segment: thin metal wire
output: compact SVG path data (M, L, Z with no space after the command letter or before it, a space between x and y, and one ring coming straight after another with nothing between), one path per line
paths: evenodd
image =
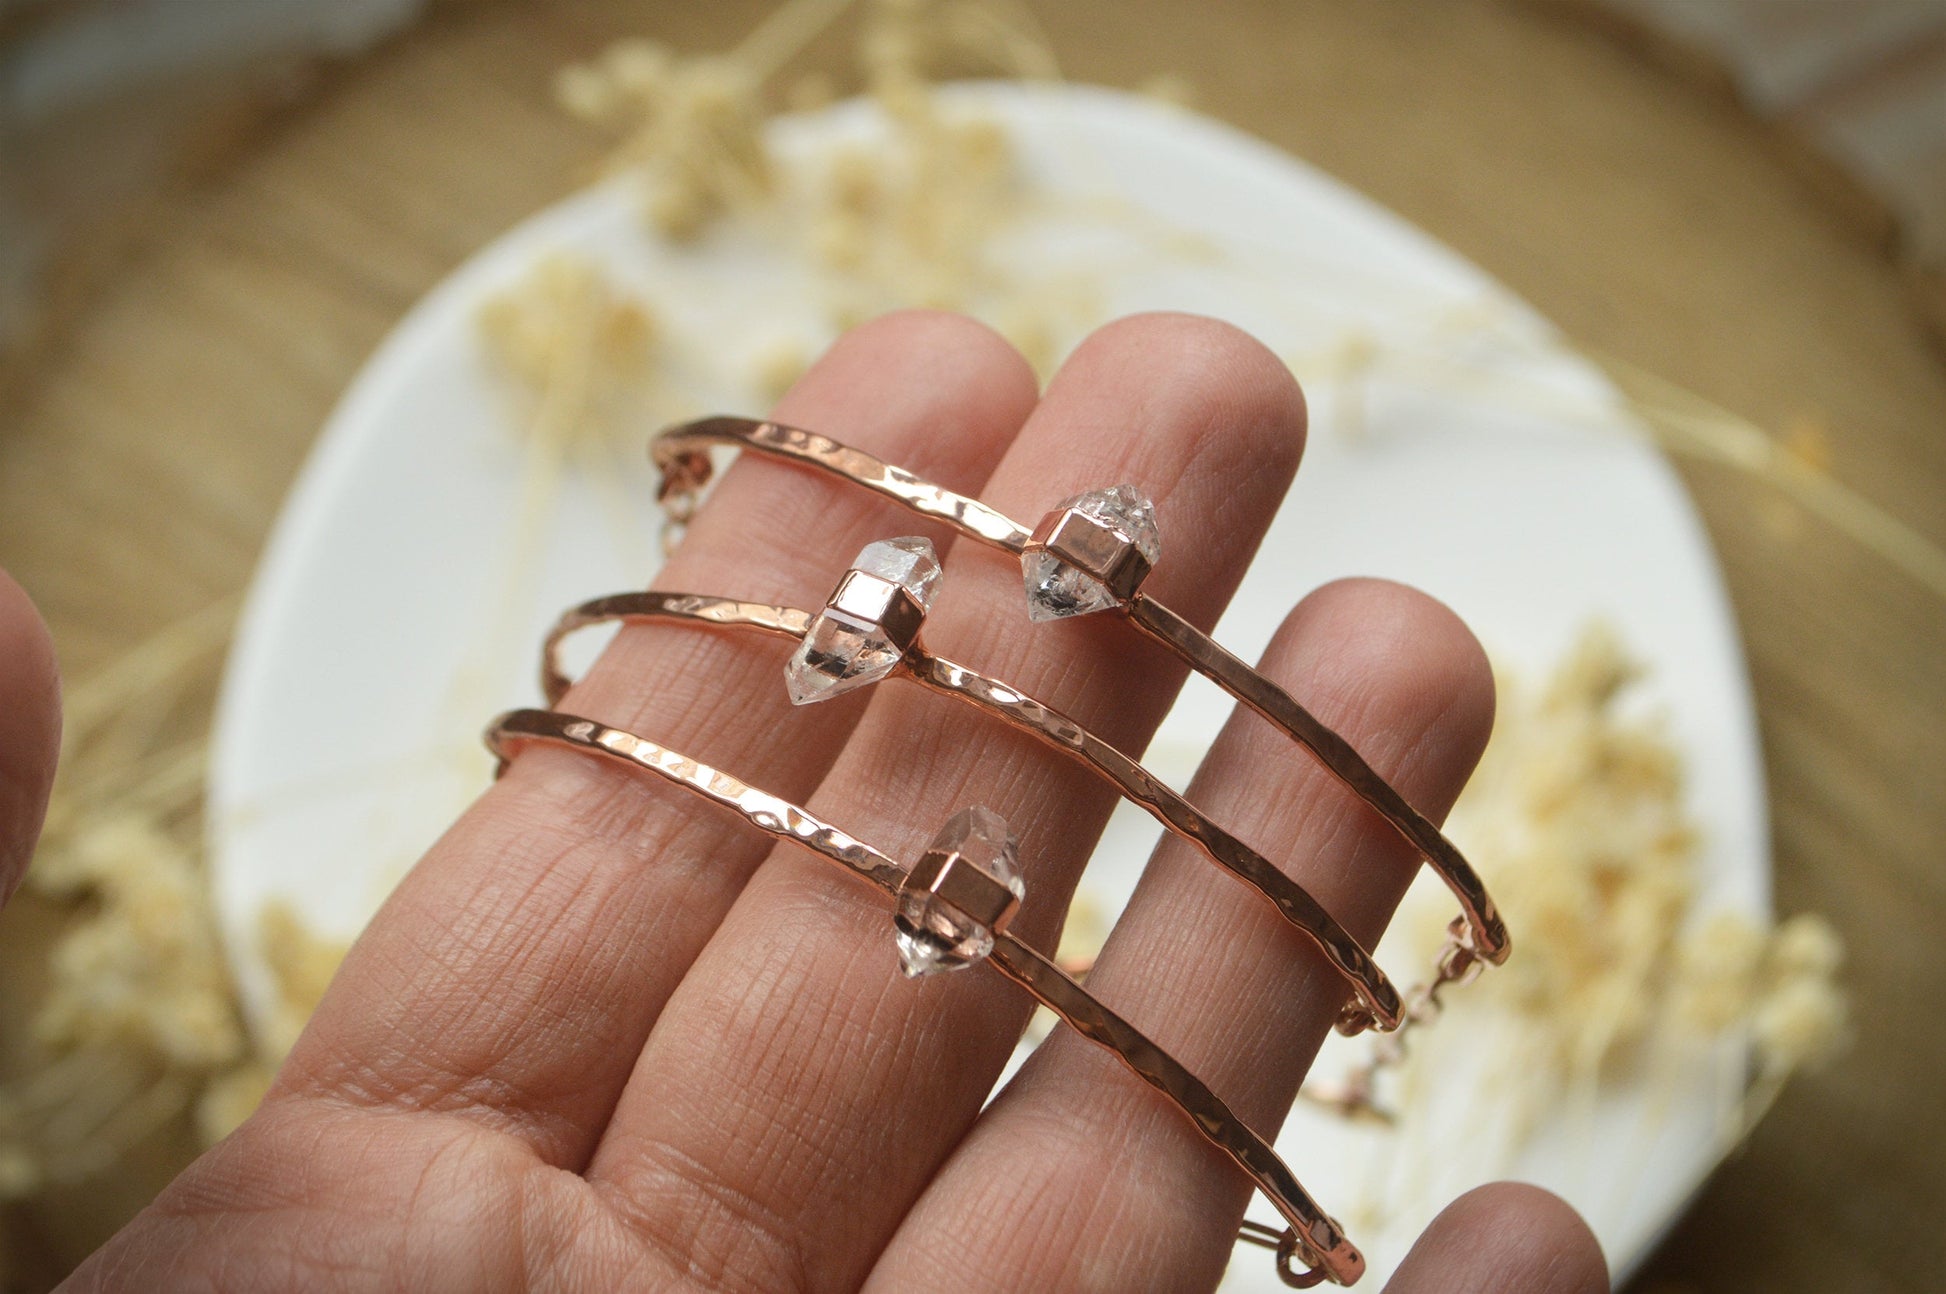
M1015 982L1084 1037L1112 1052L1135 1074L1174 1103L1202 1134L1242 1169L1289 1226L1276 1245L1280 1278L1296 1289L1328 1279L1347 1286L1362 1276L1365 1260L1337 1223L1322 1211L1271 1147L1193 1074L1129 1022L1104 1005L1046 957L1005 930L999 930L986 962ZM765 833L800 844L896 899L909 868L795 805L716 769L630 733L581 717L549 710L522 709L502 714L488 729L485 738L503 773L522 748L539 742L611 759L653 774L735 812ZM1239 1230L1239 1240L1262 1245L1265 1228L1249 1221ZM1308 1265L1301 1271L1290 1266L1298 1258Z
M707 446L719 444L754 449L816 469L879 493L922 515L938 519L960 531L1018 554L1030 532L990 507L933 484L912 473L811 431L726 415L694 420L663 432L651 444L652 459L663 476L659 496L665 504L695 495L714 473Z
M1408 1030L1428 1024L1442 1011L1442 993L1476 977L1485 965L1504 963L1512 947L1505 923L1475 870L1437 826L1411 806L1354 748L1282 689L1216 643L1194 625L1137 589L1117 605L1135 626L1305 748L1417 849L1458 900L1461 910L1429 981L1408 992L1401 1023L1331 1100L1346 1114L1385 1117L1375 1092L1378 1074L1402 1061ZM708 445L731 445L781 457L858 484L1018 558L1034 543L1034 531L981 504L816 433L751 419L716 417L669 428L653 440L650 454L663 473L663 498L689 508L713 470ZM1339 1022L1345 1032L1356 1026L1351 1007ZM1282 1257L1279 1271L1290 1277Z
M916 640L902 658L900 673L928 689L993 715L1094 770L1163 825L1262 896L1320 948L1335 970L1351 984L1357 1000L1345 1007L1338 1022L1341 1032L1397 1028L1403 1017L1401 995L1365 949L1305 889L1132 758L1066 716L1008 684L930 653ZM558 703L571 685L559 659L564 640L579 629L605 622L673 619L719 628L740 628L801 640L810 629L813 615L797 609L682 593L634 592L597 598L565 612L550 632L543 648L542 688L550 706Z
M1220 646L1189 622L1139 591L1120 608L1136 626L1304 747L1416 848L1460 902L1466 925L1466 947L1479 959L1500 965L1511 950L1508 931L1483 883L1460 851L1427 819L1410 806L1350 744L1317 719L1284 690ZM713 472L708 446L731 445L790 460L863 486L1015 557L1022 555L1033 531L985 505L816 433L765 421L729 416L716 416L670 427L653 438L649 454L662 473L662 499L693 497Z
M1289 694L1178 615L1139 591L1125 609L1133 623L1231 696L1289 734L1418 849L1460 903L1476 955L1498 965L1509 952L1509 937L1502 918L1476 871L1439 828L1409 804L1349 742L1310 713Z
M1464 986L1478 977L1486 964L1468 948L1462 923L1456 919L1439 953L1432 980L1414 987L1406 996L1404 1021L1399 1029L1375 1042L1365 1060L1348 1071L1342 1079L1329 1082L1308 1082L1299 1093L1304 1099L1347 1118L1390 1125L1396 1121L1396 1112L1381 1100L1378 1088L1383 1073L1401 1067L1408 1053L1409 1031L1431 1025L1444 1012L1443 994L1449 989Z

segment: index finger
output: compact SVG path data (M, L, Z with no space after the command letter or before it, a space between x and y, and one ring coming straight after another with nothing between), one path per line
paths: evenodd
M663 1004L767 850L762 838L628 773L555 750L526 753L406 877L352 951L281 1076L280 1092L327 1094L364 1104L455 1112L517 1135L551 1163L578 1169L590 1151ZM844 336L783 401L779 415L824 423L976 491L1005 450L1038 395L1029 367L998 335L965 317L918 312L881 318ZM647 733L791 796L809 796L863 710L845 703L791 714L775 649L765 643L653 623L625 629L568 701L577 712ZM753 458L729 470L656 583L659 588L813 603L864 542L912 525L888 503ZM797 522L781 531L757 520Z

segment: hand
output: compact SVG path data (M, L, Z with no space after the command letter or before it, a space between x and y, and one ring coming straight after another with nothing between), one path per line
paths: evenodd
M526 752L413 870L356 945L258 1113L192 1167L73 1277L74 1288L921 1290L1209 1289L1228 1262L1247 1183L1172 1107L1091 1044L1058 1030L990 1109L980 1107L1028 1018L1026 996L982 969L911 983L897 974L889 912L877 895L681 792L562 750ZM841 339L777 411L1025 517L1080 489L1132 479L1157 496L1168 549L1149 587L1205 628L1221 613L1283 496L1302 449L1305 406L1284 366L1247 336L1205 319L1147 315L1104 327L1039 397L1027 365L990 331L956 316L913 314L881 319ZM1029 895L1014 928L1036 946L1052 947L1069 894L1115 799L1091 774L1000 725L907 687L791 710L777 645L666 624L625 629L566 705L735 772L906 858L954 809L979 802L999 809L1021 835ZM1091 977L1089 987L1167 1046L1260 1130L1277 1126L1346 991L1302 938L1198 856L1165 842ZM1263 664L1425 809L1443 815L1470 772L1491 727L1492 680L1479 646L1448 610L1410 589L1361 580L1320 589L1289 615ZM1247 715L1227 728L1196 779L1195 801L1293 871L1359 937L1374 942L1415 869L1411 850L1269 725ZM1029 629L1009 563L960 544L927 627L933 646L1034 692L1125 749L1140 750L1169 706L1183 669L1119 625L1083 620ZM864 543L924 528L865 492L753 456L730 469L657 585L814 607ZM1587 1291L1607 1288L1593 1237L1566 1206L1537 1190L1503 1186L1474 1192L1435 1222L1391 1287L1399 1291Z

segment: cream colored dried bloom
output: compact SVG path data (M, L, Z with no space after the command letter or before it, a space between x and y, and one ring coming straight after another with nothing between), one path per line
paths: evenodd
M48 955L47 980L32 1013L34 1046L19 1077L0 1092L0 1196L34 1196L50 1185L85 1181L112 1167L128 1149L187 1110L207 1074L237 1064L247 1048L195 851L157 815L103 809L108 799L70 780L66 794L80 796L89 812L65 815L66 826L43 838L30 879L36 890L70 909ZM126 788L127 771L113 761L81 759L71 765Z
M258 941L278 992L272 1016L263 1031L259 1046L266 1057L279 1062L289 1051L322 998L348 951L348 944L320 936L285 902L273 901L265 905L258 917Z
M574 65L561 69L556 76L554 86L556 100L572 115L585 121L602 122L609 120L622 108L625 100L612 78L596 67L584 65Z
M1718 914L1682 941L1679 952L1675 1006L1679 1018L1693 1027L1714 1032L1748 1017L1755 1001L1757 972L1766 954L1766 933L1744 917L1734 914Z
M1627 656L1613 624L1598 619L1585 627L1567 656L1555 669L1540 699L1543 712L1594 719L1627 684L1640 678L1642 668Z
M1848 1006L1843 994L1827 977L1804 976L1784 981L1764 996L1757 1006L1753 1021L1753 1034L1762 1064L1770 1070L1788 1071L1829 1058L1839 1050L1847 1034Z
M978 6L937 4L930 0L877 0L867 7L856 50L868 91L888 119L888 135L873 146L835 149L810 185L812 211L790 222L814 262L832 274L830 317L839 328L909 304L964 310L1010 293L988 263L993 233L1012 217L1015 201L1010 143L994 122L948 118L934 100L928 78L957 46L989 40L995 24L963 19ZM585 112L641 121L615 160L652 180L651 221L675 239L695 236L722 214L753 207L772 196L771 169L761 141L765 117L756 72L734 57L685 59L637 50L632 77L619 74L613 51L595 64L564 76L561 91Z
M599 67L610 79L618 93L647 101L664 91L666 81L675 70L679 61L674 52L660 42L639 38L630 38L615 42L601 56Z
M124 1047L176 1067L203 1069L230 1063L244 1052L244 1039L208 909L204 885L195 857L146 821L121 817L79 834L67 850L52 851L43 885L88 887L98 907L62 935L51 960L52 984L35 1017L36 1037L55 1053L85 1047Z
M660 329L644 304L619 292L597 266L583 258L558 253L544 257L516 286L489 299L479 310L479 326L496 363L527 386L540 391L565 379L576 380L589 402L599 403L615 392L641 383L651 371Z
M839 148L786 188L809 204L775 224L825 276L825 321L839 331L896 308L920 306L1006 316L1008 336L1020 339L1042 372L1060 352L1063 338L1095 321L1070 291L1051 292L1041 280L1005 270L994 260L995 234L1019 216L1012 145L996 122L950 116L938 104L930 81L954 60L1025 75L1053 75L1055 68L1044 41L1018 13L978 0L872 0L864 9L854 51L867 93L883 112L888 133L872 146ZM644 178L649 223L672 240L696 238L726 215L772 211L779 192L763 142L763 85L836 13L788 3L730 55L686 57L649 42L620 43L589 63L562 70L556 95L573 114L626 132L611 162ZM829 98L828 81L805 81L793 97L800 105Z
M966 310L995 305L1019 308L1034 294L1031 285L1017 282L994 260L995 237L1015 218L1020 201L1012 145L999 124L981 117L950 117L924 92L889 113L888 135L876 145L837 148L826 159L807 240L810 257L831 276L834 322L841 324L907 305Z
M772 190L771 163L762 132L766 113L760 97L760 77L735 59L718 57L682 57L653 42L631 40L614 44L593 63L566 68L556 77L556 97L573 115L626 132L612 164L639 173L649 185L648 209L651 221L664 235L679 239L695 237L715 216L762 203Z
M1699 836L1685 809L1682 765L1660 721L1633 716L1621 703L1639 673L1609 629L1597 625L1586 631L1537 696L1503 677L1500 715L1481 767L1451 816L1448 831L1477 864L1515 932L1515 956L1448 1001L1458 1013L1494 1012L1514 1033L1497 1077L1519 1138L1565 1101L1590 1099L1604 1081L1639 1072L1626 1063L1655 1053L1645 1044L1670 1031L1720 1038L1748 1030L1756 1045L1759 1081L1732 1133L1745 1129L1795 1066L1828 1053L1844 1037L1845 1005L1832 977L1842 956L1836 935L1818 918L1796 918L1775 930L1735 913L1694 921ZM1465 1025L1455 1025L1422 1039L1407 1054L1403 1082L1408 1087L1438 1067L1444 1046L1464 1046ZM1414 894L1413 926L1429 950L1451 912L1445 895L1427 890Z
M1453 813L1452 833L1477 861L1518 937L1518 954L1471 991L1504 1004L1535 1022L1535 1041L1563 1073L1599 1069L1651 1028L1674 936L1691 901L1695 833L1682 804L1680 766L1658 724L1623 719L1615 705L1635 672L1611 630L1597 624L1584 633L1538 697L1505 681L1501 716L1480 773Z
M1767 966L1770 974L1782 977L1800 975L1828 977L1836 973L1843 961L1844 952L1842 940L1830 923L1820 915L1806 913L1794 916L1779 926L1767 952Z

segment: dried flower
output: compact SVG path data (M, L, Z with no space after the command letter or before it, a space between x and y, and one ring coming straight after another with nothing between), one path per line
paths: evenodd
M1676 1004L1678 1017L1696 1029L1718 1032L1749 1016L1755 999L1757 974L1765 956L1765 935L1755 924L1736 914L1717 914L1679 946Z
M1843 995L1827 977L1803 976L1781 982L1761 999L1754 1014L1754 1037L1764 1068L1785 1073L1827 1059L1838 1051L1846 1035L1849 1008Z
M279 1061L287 1054L319 1002L347 952L348 944L318 936L287 903L276 901L266 904L258 916L258 941L278 994L262 1045L264 1054Z
M1089 320L1072 287L1007 269L995 255L996 236L1022 212L1011 143L996 122L972 114L948 114L932 91L931 78L962 57L1019 74L1053 75L1045 40L1009 12L972 0L873 0L865 4L854 50L867 93L883 112L884 135L868 144L840 146L802 164L785 184L762 146L763 83L844 7L845 0L791 0L731 54L688 58L642 41L623 42L558 77L557 97L574 114L611 126L624 137L611 165L643 177L651 226L674 240L694 239L722 218L778 213L788 200L788 214L760 226L791 240L793 252L823 273L826 322L835 333L893 309L916 305L991 315L1043 371L1052 366L1075 319ZM797 105L830 98L831 86L822 77L792 92ZM763 380L759 389L775 394L775 380Z
M1771 973L1786 978L1798 976L1827 977L1836 973L1843 960L1843 942L1826 918L1807 913L1794 916L1779 926L1766 953Z
M647 184L650 221L665 235L682 241L696 237L716 216L760 205L772 191L771 161L761 133L765 116L758 92L760 78L734 58L678 56L659 44L634 39L613 45L593 63L565 68L556 79L556 97L568 111L584 119L624 129L626 136L614 155L613 165L639 173Z
M645 304L618 291L598 267L582 258L556 253L542 259L516 286L488 300L479 311L479 327L496 364L535 393L571 407L552 416L577 426L585 426L622 396L639 390L651 377L660 329Z
M46 891L75 896L85 892L95 905L91 914L75 923L56 944L51 963L53 981L34 1019L37 1040L56 1053L82 1048L123 1048L170 1067L212 1070L243 1055L244 1039L210 917L199 866L191 853L141 819L118 818L85 829L68 848L45 859L35 882Z
M1827 1054L1843 1037L1846 1007L1833 979L1842 954L1835 932L1819 918L1797 917L1774 930L1737 913L1695 919L1697 832L1684 807L1682 765L1656 717L1633 717L1623 701L1640 674L1610 628L1591 625L1537 694L1502 677L1500 716L1481 767L1452 813L1448 831L1475 861L1518 935L1518 955L1446 1002L1459 1013L1490 1013L1514 1032L1506 1053L1520 1059L1503 1086L1518 1129L1532 1130L1544 1111L1623 1073L1620 1063L1664 1030L1718 1038L1748 1029L1757 1047L1760 1083L1745 1116L1761 1110L1794 1067ZM1449 914L1444 896L1422 889L1411 904L1416 941L1430 954ZM1413 1090L1456 1028L1406 1050L1397 1082ZM1347 1090L1368 1090L1362 1073Z

